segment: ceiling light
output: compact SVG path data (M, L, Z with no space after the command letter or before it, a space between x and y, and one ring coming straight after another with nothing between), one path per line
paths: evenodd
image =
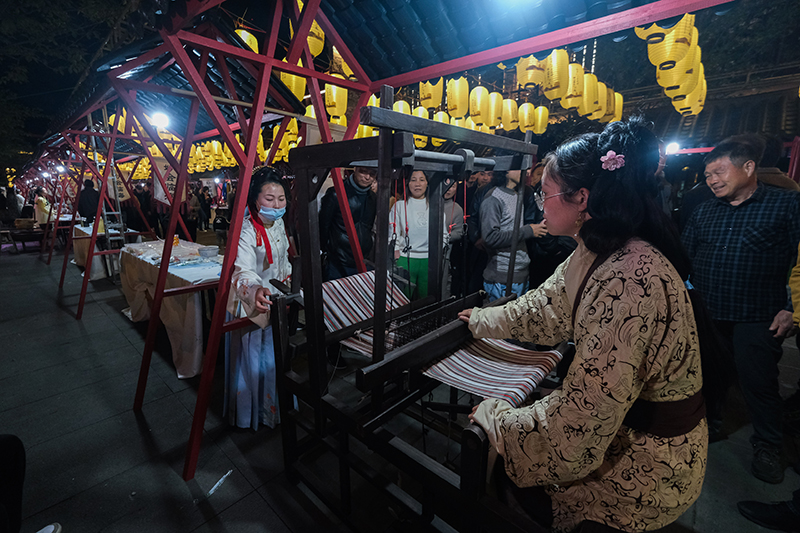
M157 127L163 129L168 127L170 121L168 116L166 114L159 112L152 114L151 120L151 124Z

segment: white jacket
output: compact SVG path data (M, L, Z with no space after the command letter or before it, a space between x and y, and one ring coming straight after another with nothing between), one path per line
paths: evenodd
M406 208L406 201L398 200L393 206L389 216L389 237L391 241L394 223L397 239L395 245L395 250L400 251L402 256L412 258L425 259L429 258L429 207L426 199L408 198ZM444 244L448 245L447 215L443 214L444 223L443 228ZM408 216L408 242L406 238L406 212ZM406 244L410 245L410 250L403 253Z
M280 292L268 282L273 278L288 284L291 273L291 266L288 256L289 243L282 218L266 229L272 252L273 264L268 264L265 244L257 247L256 231L249 216L244 219L240 235L238 251L234 266L227 306L227 310L237 318L247 317L262 329L269 325L269 311L260 314L255 308L255 292L260 287L266 287L272 294Z

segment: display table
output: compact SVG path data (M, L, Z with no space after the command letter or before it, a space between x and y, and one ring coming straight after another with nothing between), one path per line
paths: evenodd
M172 349L173 360L179 378L189 378L200 374L202 366L203 341L201 291L163 297L160 318L165 326ZM158 274L163 240L126 245L121 252L121 281L123 292L130 307L130 319L135 322L148 320ZM197 251L202 245L181 240L173 249L172 264L169 268L165 288L167 289L187 286L209 281L219 281L223 256L202 260Z
M86 237L91 237L93 224L86 226L74 225L73 237L83 237L79 239L73 239L73 243L74 259L77 266L84 267L87 259L91 239ZM94 256L92 264L90 280L98 280L108 277L105 261L102 256ZM106 260L113 261L119 260L114 256L105 256ZM98 242L105 239L104 233L98 233ZM109 233L118 235L119 231L112 228ZM141 241L141 237L137 235L135 241ZM95 252L100 251L96 243L95 248ZM129 230L127 233L136 233ZM132 235L128 238L134 237Z

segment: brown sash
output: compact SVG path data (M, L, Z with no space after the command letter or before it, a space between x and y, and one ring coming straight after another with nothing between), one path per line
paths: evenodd
M623 423L632 429L665 438L676 437L690 432L706 415L706 408L702 392L698 392L688 398L676 401L660 402L651 402L640 398L635 401L626 415ZM572 311L572 324L574 329L576 317L582 294L590 277L599 266L609 258L610 254L598 255L588 270L577 291Z

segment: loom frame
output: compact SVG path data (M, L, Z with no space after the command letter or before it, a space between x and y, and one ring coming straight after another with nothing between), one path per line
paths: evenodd
M469 130L391 111L394 89L381 87L381 108L365 107L361 109L361 123L378 128L379 134L374 137L297 148L289 154L297 183L303 293L306 316L306 341L282 353L306 352L308 360L308 375L289 370L279 374L280 405L285 467L290 475L298 477L346 522L351 515L351 470L382 487L387 495L413 513L420 522L445 529L453 523L461 531L545 531L538 524L518 515L484 493L489 441L478 426L467 427L461 435L462 462L461 476L414 448L386 428L386 423L440 385L415 370L446 353L471 336L467 325L456 320L395 350L385 353L385 328L373 327L373 362L357 371L355 388L370 395L372 401L353 406L327 390L326 346L344 337L344 332L327 332L323 321L322 270L318 216L318 193L325 178L335 167L350 167L355 163L370 162L378 167L375 261L375 302L385 302L389 259L389 198L392 182L411 169L433 172L429 177L429 294L433 295L415 305L427 305L426 310L457 309L479 305L484 298L480 293L441 302L439 270L442 261L443 217L442 185L445 172L462 182L473 170L527 170L538 148L529 141L520 141ZM370 469L353 451L351 437L420 483L424 494L420 502ZM413 134L450 139L465 143L511 151L518 155L476 159L472 151L461 147L455 155L430 152L414 148ZM339 494L334 496L303 461L306 453L315 454L322 450L332 451L338 458ZM384 305L375 305L373 318L346 329L347 333L377 324L385 324L399 312L387 313ZM283 346L289 333L275 328L276 346ZM311 415L293 407L292 395L310 408ZM286 359L280 365L289 369ZM299 439L299 429L306 435Z

